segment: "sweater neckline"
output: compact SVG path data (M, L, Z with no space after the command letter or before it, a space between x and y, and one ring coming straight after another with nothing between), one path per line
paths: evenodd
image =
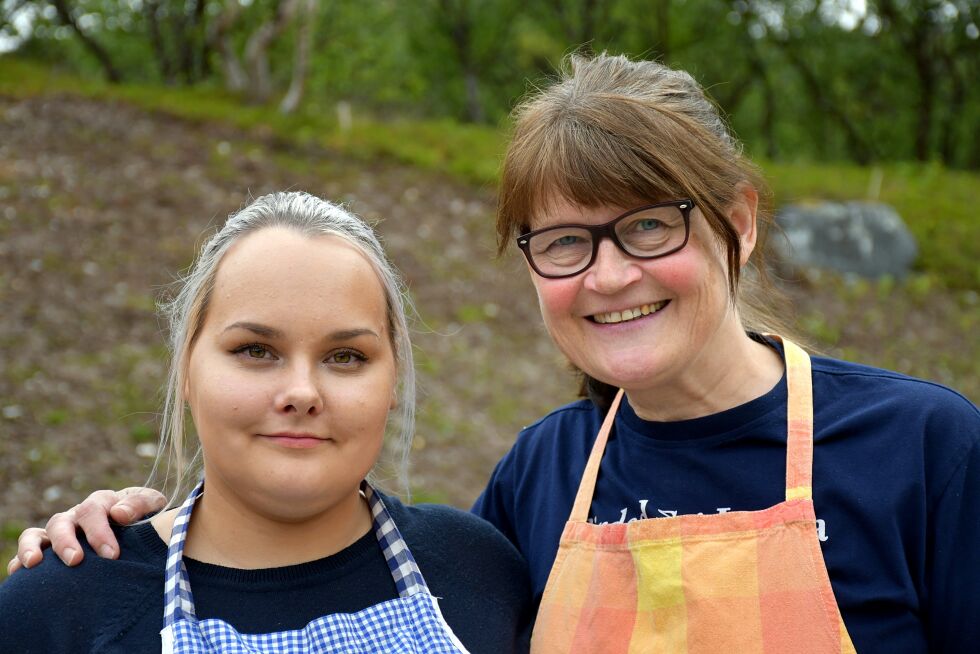
M777 384L764 394L740 405L717 413L686 420L674 421L649 421L639 417L630 404L627 397L623 398L616 420L617 432L633 441L660 447L706 446L736 438L752 431L752 427L760 421L770 418L774 412L783 411L787 400L787 386L785 368ZM782 359L783 353L778 342L760 335L749 334L756 340L776 350Z
M211 583L246 584L253 586L265 584L280 584L301 581L309 581L312 576L318 578L340 576L365 564L364 559L373 556L381 556L380 548L373 530L369 530L366 534L344 549L334 554L311 561L287 566L258 569L241 569L203 562L187 557L183 557L190 577ZM150 523L146 522L133 527L134 534L153 556L166 560L168 545L159 535Z

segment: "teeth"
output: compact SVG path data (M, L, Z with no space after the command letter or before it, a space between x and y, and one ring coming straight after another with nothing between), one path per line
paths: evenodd
M602 324L623 322L632 320L636 318L654 313L663 308L667 304L667 300L651 304L645 304L635 308L601 314L596 314L592 317L596 322Z

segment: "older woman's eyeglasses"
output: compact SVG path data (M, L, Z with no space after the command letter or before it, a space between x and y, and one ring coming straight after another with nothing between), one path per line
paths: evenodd
M690 212L694 205L690 199L672 201L642 206L631 210L601 225L565 224L552 226L522 234L517 239L517 243L535 272L544 278L560 278L574 276L586 270L594 263L600 241L608 236L623 253L641 259L652 259L667 256L683 248L688 241L690 229Z

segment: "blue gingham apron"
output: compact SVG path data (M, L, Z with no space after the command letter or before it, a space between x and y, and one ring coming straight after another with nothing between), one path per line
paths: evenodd
M262 634L240 634L229 624L219 619L197 620L187 572L182 556L193 505L203 492L203 479L181 506L173 526L168 551L165 585L164 627L161 632L163 654L207 654L218 653L251 654L273 652L280 654L315 654L333 652L348 654L466 654L466 650L443 619L436 598L431 595L411 553L378 494L364 481L362 489L372 511L374 531L382 548L400 596L358 612L326 615L312 621L304 629Z

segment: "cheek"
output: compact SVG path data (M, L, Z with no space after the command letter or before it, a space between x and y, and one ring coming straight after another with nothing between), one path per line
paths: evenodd
M217 366L205 371L195 371L188 385L188 401L194 421L201 439L206 439L210 433L222 428L252 422L271 401L271 390L240 373L234 374Z
M534 281L542 316L546 324L550 324L565 318L571 313L579 292L580 285L576 279L564 280L551 280L540 278Z
M675 255L653 262L654 267L649 270L650 274L664 287L680 298L703 294L706 289L717 287L725 290L724 271L723 263L712 256L708 256L699 243L693 243Z

